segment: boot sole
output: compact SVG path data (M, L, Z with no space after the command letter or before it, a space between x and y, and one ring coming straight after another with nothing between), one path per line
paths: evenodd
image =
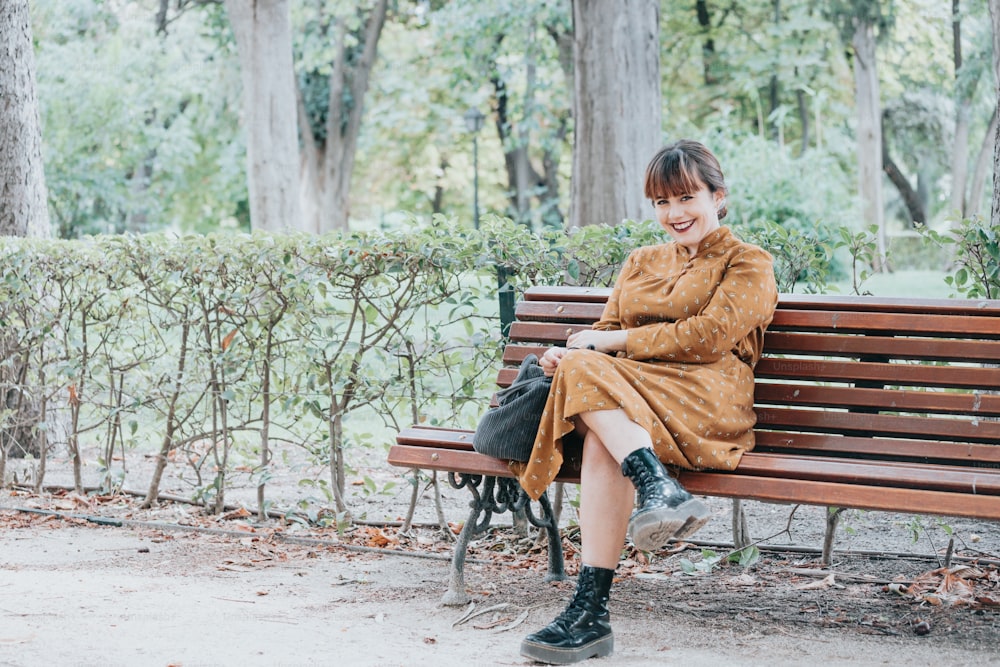
M522 642L520 651L521 655L539 662L549 664L570 664L596 657L607 657L613 653L613 635L608 635L576 648L561 648L548 645L530 642L526 640Z
M675 508L657 508L637 513L630 519L628 532L635 547L644 551L655 551L663 547L671 538L684 539L693 534L705 524L710 517L709 509L702 501L692 497Z

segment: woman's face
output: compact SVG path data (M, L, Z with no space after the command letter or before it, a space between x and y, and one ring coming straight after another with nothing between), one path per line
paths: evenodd
M718 212L724 198L723 191L710 192L707 186L699 182L699 188L695 191L673 196L664 196L652 200L658 222L670 235L674 240L688 249L692 256L696 254L700 243L708 234L720 227Z

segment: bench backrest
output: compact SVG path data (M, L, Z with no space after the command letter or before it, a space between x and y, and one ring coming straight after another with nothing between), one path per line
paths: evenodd
M1000 378L1000 300L918 299L800 295L782 295L765 339L765 353L756 368L757 451L933 463L1000 467ZM541 353L546 346L563 344L570 332L590 327L600 316L610 292L609 288L531 287L518 305L497 384L507 386L515 376L520 361L530 352Z

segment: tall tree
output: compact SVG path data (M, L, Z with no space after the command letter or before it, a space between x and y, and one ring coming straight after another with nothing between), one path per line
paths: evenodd
M876 36L885 34L891 24L891 14L882 7L882 0L834 0L829 7L830 16L840 26L842 34L850 46L854 71L856 115L856 143L859 185L863 219L866 227L875 227L879 269L884 271L887 248L882 177L883 170L882 119L876 49Z
M364 107L364 100L376 60L378 44L387 17L388 0L373 0L373 2L341 3L351 8L347 13L328 12L323 2L309 21L319 33L313 38L321 42L330 57L323 59L315 54L309 54L314 66L306 67L298 80L297 105L302 143L301 171L303 202L307 228L318 233L347 229L350 215L349 195Z
M247 148L247 171L251 224L256 229L275 231L303 228L304 221L301 213L298 168L299 161L291 30L288 0L226 0L225 4L236 40L241 66Z
M950 199L952 212L960 219L968 214L968 201L966 197L966 189L968 178L969 141L974 97L980 76L978 71L969 72L969 62L963 58L962 35L962 16L960 0L952 0L952 19L953 55L955 90L955 111L954 142L952 148L951 171L951 192Z
M575 131L571 185L570 226L619 223L623 218L644 219L651 214L643 198L642 185L645 165L662 142L659 58L659 0L629 0L620 4L600 0L573 0L574 39L574 109Z
M50 222L46 201L47 197L43 167L41 133L28 0L4 0L0 5L0 108L0 235L44 237L50 236Z
M42 143L35 75L35 66L28 0L3 0L0 4L0 129L0 236L46 237L51 236L41 148ZM43 432L36 428L40 413L37 407L38 397L24 388L28 385L28 366L15 351L18 343L0 327L0 371L0 408L12 411L15 417L4 419L0 434L0 486L4 484L6 455L40 454L44 450Z
M989 0L989 9L992 22L993 60L994 80L996 84L997 102L997 115L1000 116L1000 0ZM993 192L991 212L991 224L995 227L1000 227L1000 127L998 127L994 149L993 172Z

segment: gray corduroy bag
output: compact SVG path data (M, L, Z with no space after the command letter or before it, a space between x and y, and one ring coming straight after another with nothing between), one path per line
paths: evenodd
M551 378L544 375L536 355L530 353L521 363L517 377L510 386L497 392L497 406L489 409L480 419L473 437L473 447L475 451L497 458L523 462L529 460L541 418L551 385Z

